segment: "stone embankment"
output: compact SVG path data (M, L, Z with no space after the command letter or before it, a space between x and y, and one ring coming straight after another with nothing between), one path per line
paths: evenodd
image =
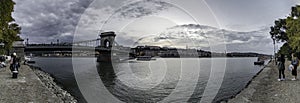
M258 74L245 89L232 99L231 99L227 102L232 103L299 103L300 101L300 79L298 76L298 80L294 81L291 80L292 78L291 72L287 68L290 63L290 61L286 61L285 66L286 66L285 73L286 77L284 81L278 81L278 69L274 62L269 63L263 70L263 71Z
M54 78L49 74L44 72L39 68L38 67L30 66L35 74L39 77L39 78L44 84L47 88L63 101L67 103L76 103L77 101L72 95L65 90L64 90L58 85L54 82Z
M64 90L59 87L53 80L55 80L48 74L43 72L36 68L30 68L29 66L25 65L21 65L21 67L19 70L19 74L17 79L13 79L10 71L8 67L4 68L0 68L0 103L76 103L77 101L68 93Z

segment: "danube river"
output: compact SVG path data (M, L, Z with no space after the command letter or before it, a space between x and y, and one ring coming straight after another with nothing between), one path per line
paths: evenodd
M97 63L95 58L76 58L72 60L72 58L61 58L43 57L39 58L37 57L31 59L37 62L32 65L39 67L44 71L50 74L55 78L57 83L61 85L81 102L85 102L102 97L104 95L98 96L92 95L96 98L91 98L90 94L100 94L91 92L101 92L101 91L110 93L114 98L124 102L199 102L204 95L210 93L210 91L205 89L212 87L216 92L215 96L212 91L211 94L214 102L218 102L222 100L225 100L239 93L247 84L263 67L253 65L253 62L257 60L257 58L156 58L156 60L150 61L138 61L132 60L119 63ZM104 88L91 82L100 82L103 84ZM213 81L209 82L211 79L217 77L219 81ZM77 76L74 76L74 71ZM88 89L84 88L88 86ZM96 70L96 75L94 75Z

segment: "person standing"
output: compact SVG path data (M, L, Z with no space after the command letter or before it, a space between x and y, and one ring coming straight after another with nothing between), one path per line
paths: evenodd
M285 57L282 53L278 59L278 64L279 76L278 81L284 81L285 80L285 76L284 72L285 68Z
M0 68L6 67L5 62L6 61L5 56L0 56Z
M16 53L13 53L11 57L12 57L10 63L11 63L10 67L12 74L13 72L12 76L13 78L17 78L19 65L19 60Z
M296 80L297 76L297 69L299 62L298 58L296 57L294 53L292 53L292 59L291 63L293 66L292 75L295 77L291 79L294 80L292 81Z

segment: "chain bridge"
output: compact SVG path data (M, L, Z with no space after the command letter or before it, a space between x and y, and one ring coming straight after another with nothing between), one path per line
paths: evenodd
M25 49L25 51L26 55L43 56L91 56L107 54L120 55L120 54L124 55L128 55L131 51L130 47L125 47L121 45L119 45L115 40L115 36L117 35L113 32L104 32L99 35L101 37L94 39L90 40L78 41L71 43L67 43L47 44L26 44Z

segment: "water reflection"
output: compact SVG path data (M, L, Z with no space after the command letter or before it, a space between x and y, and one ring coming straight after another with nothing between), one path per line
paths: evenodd
M170 94L176 86L178 82L180 74L180 68L164 68L166 69L166 73L161 83L152 88L146 89L142 89L130 86L129 87L126 83L122 83L125 81L121 81L120 78L125 78L128 80L132 79L131 78L132 74L128 74L124 73L125 69L130 69L134 74L139 75L143 74L146 75L150 73L148 72L157 72L162 71L158 69L160 68L152 68L148 66L150 62L130 63L131 64L125 63L115 63L101 62L97 64L98 72L102 81L108 90L115 96L119 99L125 102L158 102L162 100ZM139 81L130 81L128 81L132 83ZM167 63L171 63L170 61ZM139 68L142 67L144 68Z
M107 87L111 87L110 86L114 85L114 84L116 77L112 64L112 63L107 62L105 63L98 63L97 66L97 70L99 75L102 80L103 84Z
M64 87L81 102L87 101L88 102L110 101L113 99L118 99L124 102L156 102L161 101L171 94L176 94L166 102L187 102L182 99L189 99L188 102L198 102L201 98L211 71L211 60L216 58L200 58L200 69L194 66L196 60L191 58L190 59L186 58L181 59L175 58L170 58L156 59L160 62L140 62L134 61L122 63L95 63L95 58L76 58L73 62L73 67L71 62L72 58L34 58L35 65L42 68L42 70L53 75L56 79ZM249 81L262 67L252 65L258 58L229 58L227 60L226 71L223 83L218 94L215 99L214 102L231 97L244 88ZM137 77L144 78L148 77L152 73L154 77L159 77L160 72L165 71L162 81L154 87L146 90L133 87L125 83L121 80L127 80L131 83L138 82L129 80L134 80L131 75L124 71L127 70L131 70ZM195 89L191 88L191 83L197 83ZM194 72L200 76L195 76L188 74ZM76 76L79 77L75 80L73 73L77 73ZM107 98L112 94L115 98ZM179 81L183 83L185 85L179 85ZM184 79L181 77L187 77ZM153 78L154 81L157 78ZM100 85L104 83L104 86ZM179 91L175 91L176 88ZM79 89L76 85L78 85ZM188 94L192 93L192 95ZM163 63L165 64L158 64Z

